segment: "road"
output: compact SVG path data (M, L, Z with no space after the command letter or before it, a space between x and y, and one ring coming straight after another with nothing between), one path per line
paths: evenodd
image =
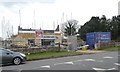
M109 52L96 54L84 55L75 56L65 57L52 59L40 60L32 61L28 61L24 64L19 65L15 66L17 65L3 66L2 69L5 70L20 70L18 71L25 70L116 70L120 69L120 62L117 61L120 61L119 57L120 55L117 51L113 51L115 52Z

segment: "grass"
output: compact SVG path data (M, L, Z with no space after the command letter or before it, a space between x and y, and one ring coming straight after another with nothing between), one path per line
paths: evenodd
M111 51L118 51L119 50L120 52L120 46L116 46L118 47L109 47L97 49L100 50Z
M29 61L32 60L37 60L44 59L55 58L68 56L81 55L81 53L77 52L70 52L64 51L58 52L52 51L54 52L46 52L40 53L42 52L36 53L34 53L27 55L27 57Z
M32 53L28 55L27 54L28 61L35 60L48 59L53 58L64 57L69 56L82 55L82 53L73 51L68 52L66 51L62 51L58 52L54 51L50 51L48 52L44 52ZM120 50L120 46L116 47L111 47L101 48L97 50L110 51L116 51Z

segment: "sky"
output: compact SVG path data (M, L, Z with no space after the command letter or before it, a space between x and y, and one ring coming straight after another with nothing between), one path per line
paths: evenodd
M78 25L84 25L85 22L89 21L92 16L97 16L102 17L100 16L104 15L108 18L112 18L112 16L118 15L118 4L119 0L0 0L0 37L6 36L8 34L6 33L9 29L9 31L12 31L12 33L17 34L18 26L19 25L23 28L33 28L40 29L38 28L50 30L55 28L62 23L68 21L66 20L74 19L79 21ZM21 22L20 20L21 18Z

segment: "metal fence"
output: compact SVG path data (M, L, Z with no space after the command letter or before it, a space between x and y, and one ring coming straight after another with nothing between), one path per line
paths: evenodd
M10 50L17 52L26 53L24 54L31 53L44 52L51 51L61 51L62 49L58 47L47 47L43 48L13 48L15 49L11 48Z
M100 48L109 47L111 47L120 46L120 42L111 42L109 43L100 43Z

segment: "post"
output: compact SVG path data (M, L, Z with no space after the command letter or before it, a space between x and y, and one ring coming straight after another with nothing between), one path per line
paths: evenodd
M60 43L59 41L58 47L58 51L60 51Z

